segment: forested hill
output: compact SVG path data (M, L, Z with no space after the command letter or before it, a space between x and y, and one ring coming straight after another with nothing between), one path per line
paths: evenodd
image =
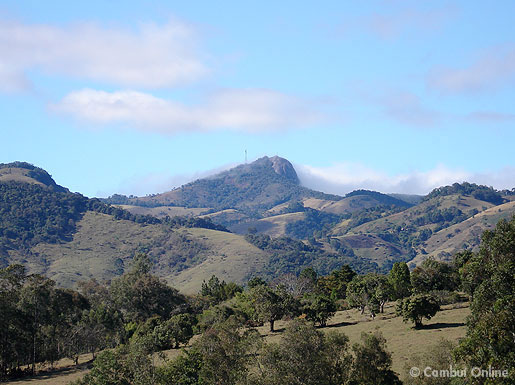
M107 200L107 202L117 204L129 204L143 206L172 206L209 208L216 211L227 209L237 209L248 214L260 213L282 203L289 202L311 197L335 201L341 199L340 197L312 190L300 185L296 171L288 160L275 156L270 158L265 156L249 164L244 164L210 177L197 180L165 193L146 197L125 199L124 201L120 200L120 196L116 199Z

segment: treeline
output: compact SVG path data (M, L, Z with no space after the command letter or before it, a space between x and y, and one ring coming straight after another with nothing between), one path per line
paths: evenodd
M208 218L165 217L161 219L148 215L133 214L124 209L106 204L97 199L90 199L79 194L75 193L56 191L41 185L10 181L0 183L0 252L9 248L21 249L28 248L42 242L50 243L65 242L71 240L71 236L76 230L76 223L81 220L86 211L93 211L110 215L119 220L127 220L142 224L164 224L173 228L182 227L198 227L222 231L229 231L224 227L214 223Z
M272 279L280 275L291 273L298 275L303 270L309 267L315 268L319 273L323 275L327 274L343 265L348 264L356 271L362 273L376 271L380 270L378 266L375 262L370 262L362 258L355 258L354 251L350 248L340 248L337 254L327 252L322 249L315 239L311 238L309 244L307 244L299 240L286 237L273 238L267 235L250 232L244 236L249 243L267 252L271 255L267 264L262 270L261 275L267 279Z
M100 352L95 359L91 372L76 384L259 384L263 385L280 384L401 384L391 367L391 359L384 339L379 333L364 335L361 343L350 346L347 337L340 333L322 333L319 328L325 327L338 309L356 308L373 319L389 301L397 301L397 313L417 328L423 328L422 320L433 317L442 304L465 300L457 291L464 292L471 301L471 315L467 324L467 335L458 346L446 345L427 359L457 366L509 369L509 377L496 383L511 383L515 378L515 342L513 338L515 331L515 218L508 222L501 220L494 231L485 231L479 253L467 251L457 254L452 264L428 260L410 272L406 263L396 263L388 274L358 274L346 265L322 277L312 268L303 269L299 274L284 274L272 280L254 277L243 287L231 282L227 283L214 276L203 284L197 296L185 297L151 274L151 263L145 254L135 256L131 269L108 285L92 281L81 283L78 291L60 289L50 280L38 275L27 275L23 268L16 265L0 270L0 373L5 379L35 368L35 363L69 357L77 360L79 354ZM271 332L275 332L275 323L283 318L291 320L278 343L265 343L254 327L266 324ZM176 358L158 366L153 359L153 353L187 344L195 333L201 335ZM433 378L407 379L414 384L429 384ZM454 378L452 384L466 384Z
M465 182L461 183L454 183L453 185L440 187L435 189L424 198L425 201L436 197L445 196L456 194L465 195L469 195L477 199L497 205L502 204L504 200L501 193L491 187L488 187L483 185L479 185L472 183Z

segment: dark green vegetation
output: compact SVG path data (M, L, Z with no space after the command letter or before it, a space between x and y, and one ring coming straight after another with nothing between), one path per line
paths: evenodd
M362 341L351 346L346 334L323 330L338 308L355 307L374 318L388 301L399 299L398 308L404 318L415 322L414 332L419 333L434 325L423 325L418 321L424 316L432 318L441 305L465 300L453 289L464 291L472 299L471 316L467 322L467 337L457 344L442 342L414 361L435 366L451 363L457 367L474 366L508 369L508 377L495 380L494 384L510 384L514 379L514 310L515 217L510 222L500 221L493 231L484 233L479 253L469 251L457 254L452 263L429 260L410 273L405 263L396 263L388 275L358 274L346 265L322 277L311 267L298 274L284 274L268 283L257 276L250 280L247 288L212 277L203 283L198 296L184 296L151 273L153 264L147 255L138 253L128 271L105 286L93 280L81 283L78 291L56 288L55 282L39 275L27 275L23 266L12 265L0 271L0 374L5 377L16 376L33 369L38 361L54 361L66 355L76 360L81 352L97 353L90 372L77 384L329 384L402 384L392 368L392 359L385 339L379 332L362 335ZM275 323L282 319L291 319L275 342L263 341L255 326L266 324L273 333ZM171 360L157 363L155 352L178 347L188 343L188 348ZM407 379L412 383L430 384L431 378ZM472 383L467 379L454 378L452 384ZM190 343L193 333L200 334ZM476 383L490 383L482 378Z
M171 191L153 196L123 200L123 204L131 204L151 206L162 206L205 207L217 211L234 208L250 214L262 212L284 202L309 197L338 200L338 197L311 190L301 186L294 168L287 160L277 157L264 157L252 163L239 166L211 177L194 181ZM112 200L107 201L113 203L122 203L121 196L117 196Z

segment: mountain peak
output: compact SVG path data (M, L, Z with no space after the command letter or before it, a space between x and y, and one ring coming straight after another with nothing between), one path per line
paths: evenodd
M262 165L271 167L275 173L283 177L289 181L299 185L299 180L296 172L292 164L286 159L280 157L276 155L272 157L265 156L250 164L252 165Z

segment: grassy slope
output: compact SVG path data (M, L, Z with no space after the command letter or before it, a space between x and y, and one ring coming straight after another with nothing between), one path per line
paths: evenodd
M449 260L450 256L461 249L478 248L481 236L484 230L492 230L500 219L510 219L515 213L515 200L501 205L491 207L462 222L449 227L436 233L425 242L424 249L428 254L426 255L419 254L413 261L416 265L430 256L444 260Z
M360 256L372 259L380 264L389 258L402 255L404 251L400 247L377 238L373 235L388 231L395 227L413 223L418 218L424 215L427 207L434 206L441 209L456 207L466 214L475 208L480 212L473 217L435 233L417 249L418 256L413 260L416 265L429 256L444 260L449 260L449 256L466 247L477 247L482 232L493 227L499 219L511 217L515 212L515 205L513 201L498 206L467 196L451 195L432 199L398 213L372 221L351 229L348 228L349 220L342 221L332 230L332 236L340 239L354 249L355 253ZM436 223L419 227L420 230L426 228L433 230L437 227Z
M196 293L200 288L203 280L207 280L214 274L228 281L234 281L240 283L247 277L264 266L268 261L269 257L267 253L248 243L242 236L234 234L199 228L182 229L182 231L194 238L200 239L214 252L204 261L198 265L183 271L178 274L166 277L170 283L184 293Z
M424 320L426 327L420 330L413 329L410 324L403 322L401 317L395 316L395 304L391 303L385 307L385 313L378 315L373 322L367 314L361 315L357 309L337 312L335 316L328 321L328 327L321 329L325 332L334 331L344 333L349 337L351 345L360 342L360 337L363 332L369 333L378 331L382 333L387 341L387 349L392 353L393 369L400 375L401 379L407 377L405 366L409 365L410 359L413 355L426 352L428 347L437 343L439 339L443 338L455 341L465 336L466 332L465 320L470 313L469 307L457 308L450 306L443 306L443 310L438 313L430 321ZM277 333L268 332L268 325L259 328L261 334L265 335L268 341L279 341L281 333L288 322L280 321L276 323Z
M32 249L38 260L47 260L47 266L43 271L48 277L57 281L64 286L71 286L78 281L95 277L100 280L107 280L117 275L119 267L127 266L136 249L163 235L163 228L158 225L151 225L143 226L127 220L116 220L111 216L94 212L87 212L78 225L78 231L74 234L72 242L60 244L39 244ZM28 265L34 270L37 266ZM121 266L119 260L124 263Z
M332 201L313 198L307 199L303 201L305 207L309 207L318 210L329 213L336 214L352 213L359 210L374 207L381 205L381 202L370 196L364 195L353 196L347 197L337 201Z
M366 223L350 230L349 233L355 234L386 231L393 226L401 225L404 223L412 223L415 219L424 215L426 208L433 205L440 209L444 209L452 207L456 207L465 213L473 209L480 211L495 206L490 203L484 202L471 197L467 197L456 195L439 197L423 202L416 206L407 209L401 212ZM335 228L335 235L341 235L347 230L344 228ZM436 224L428 225L428 227L432 229L436 227Z
M21 168L4 168L0 170L0 182L14 181L17 182L32 183L44 186L44 184L32 178L27 175L29 170Z
M182 235L186 242L200 245L194 252L197 265L189 268L179 273L167 267L167 261L177 257L177 247L174 241L174 232L161 225L141 225L127 220L115 220L112 216L88 211L78 225L78 229L71 242L59 244L39 244L32 249L33 256L24 262L31 272L43 273L67 287L73 286L76 282L94 277L102 281L110 279L121 273L124 267L129 266L131 258L138 249L150 247L151 256L158 260L154 273L166 279L180 290L186 293L197 292L203 280L215 274L224 279L242 283L245 278L264 265L268 260L268 254L248 243L242 236L225 232L196 228L175 230L175 236ZM23 262L24 255L13 255L13 262Z
M239 234L246 234L249 228L254 227L260 233L266 234L275 237L285 236L286 232L286 225L304 219L305 214L301 212L297 212L291 213L277 215L257 220L237 224L230 227L230 230Z

